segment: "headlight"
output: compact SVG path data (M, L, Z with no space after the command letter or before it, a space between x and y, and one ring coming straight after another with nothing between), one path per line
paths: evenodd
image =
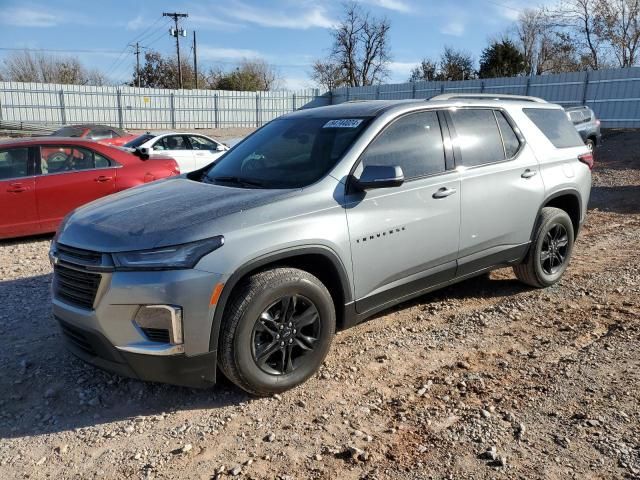
M184 269L193 268L203 256L221 247L224 243L224 236L217 236L205 240L174 246L162 247L157 249L115 253L112 254L116 270L153 270Z

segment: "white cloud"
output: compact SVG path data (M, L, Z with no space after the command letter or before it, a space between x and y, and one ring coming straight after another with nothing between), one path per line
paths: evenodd
M222 13L238 20L259 25L265 27L285 28L294 29L325 28L331 28L335 23L332 19L328 17L325 8L321 6L313 6L305 8L298 12L280 12L269 9L256 8L240 2L232 2L228 6L217 9Z
M402 0L362 0L366 3L369 3L376 6L390 10L406 13L411 12L413 9L409 4Z
M63 17L60 15L56 15L46 12L44 8L28 7L10 7L5 9L0 10L0 23L8 25L24 27L52 27L60 24Z
M410 75L412 69L416 67L420 63L419 61L409 62L402 62L394 61L389 63L388 67L390 71L390 80L394 82L405 82Z
M461 22L454 20L444 25L440 30L442 34L454 36L462 36L465 31L465 25Z
M140 14L133 19L132 19L127 22L126 25L127 30L137 30L141 28L147 24L146 19L146 17L144 17Z
M202 45L198 47L198 56L203 59L214 60L232 60L239 61L245 58L261 58L265 56L254 50L248 49L225 48L213 47Z

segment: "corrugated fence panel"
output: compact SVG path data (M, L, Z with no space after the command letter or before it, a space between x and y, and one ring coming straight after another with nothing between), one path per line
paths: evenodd
M256 127L293 110L330 104L330 94L320 95L319 89L308 89L299 91L243 92L200 90L180 90L140 88L126 86L110 87L0 82L0 121L52 126L83 123L102 123L131 129L185 129L239 127Z
M443 82L437 81L341 88L322 94L316 89L268 92L243 92L200 90L179 90L138 88L126 86L106 87L8 82L0 82L0 121L53 126L78 123L104 123L126 128L149 129L185 129L239 127L257 127L290 111L356 100L428 99L442 93L484 93L532 95L566 106L586 104L593 108L605 127L640 127L640 67L633 68L536 76Z
M336 104L356 100L430 98L442 93L485 93L527 95L540 97L548 101L566 106L573 106L585 104L593 108L605 128L640 128L640 66L631 68L523 77L494 78L490 79L441 82L435 81L360 87L339 88L330 93L331 104Z

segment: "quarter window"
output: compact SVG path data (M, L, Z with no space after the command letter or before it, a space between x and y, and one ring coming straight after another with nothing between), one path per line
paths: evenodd
M564 111L556 108L552 109L530 108L525 108L524 112L529 118L538 128L551 142L557 148L563 148L574 147L583 145L583 141L574 126L568 119Z
M29 160L28 148L13 148L9 149L0 149L0 180L12 179L17 178L26 177L28 173L28 158Z
M445 159L443 141L440 126L436 112L430 111L410 114L400 118L394 122L381 133L367 148L363 156L362 165L395 166L401 166L406 180L410 179L445 172Z
M460 149L462 166L476 166L505 160L505 152L503 148L502 140L496 119L492 110L488 109L459 109L450 111L457 137L455 143Z
M504 145L505 153L507 158L513 157L518 151L520 147L520 142L516 134L504 115L501 111L495 111L496 118L498 122Z

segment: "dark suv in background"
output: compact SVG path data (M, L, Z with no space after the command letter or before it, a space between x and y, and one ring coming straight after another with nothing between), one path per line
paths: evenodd
M586 106L580 106L578 107L567 107L565 110L569 119L574 125L576 129L587 146L593 151L595 147L601 144L600 120L597 119L595 114L592 109Z

